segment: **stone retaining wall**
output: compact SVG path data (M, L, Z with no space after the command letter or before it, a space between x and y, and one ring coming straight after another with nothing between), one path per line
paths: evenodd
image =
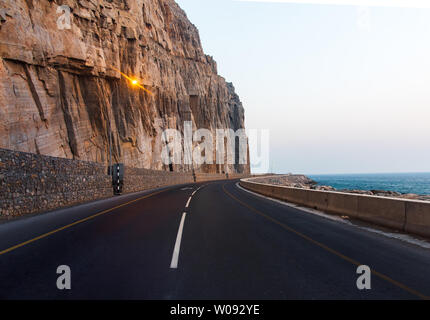
M106 166L96 163L44 156L28 153L0 149L0 216L11 217L31 213L35 213L107 197L112 195L111 179L106 174Z
M14 151L0 148L0 217L11 217L34 213L38 213L53 210L59 208L110 197L113 196L111 177L107 173L107 167L98 163L59 158ZM171 185L190 183L194 183L194 177L192 173L169 172L125 167L124 174L124 193L131 193ZM226 179L226 174L196 174L197 182ZM245 175L234 175L228 178L243 178Z
M154 170L144 169L125 167L124 174L124 193L138 192L143 190L155 188L172 185L188 183L193 183L194 181L192 173L171 172L165 171L158 171Z

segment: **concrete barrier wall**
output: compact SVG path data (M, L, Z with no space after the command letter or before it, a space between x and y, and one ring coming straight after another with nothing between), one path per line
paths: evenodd
M430 203L426 202L417 202L409 201L405 202L406 210L406 218L405 231L407 232L425 236L430 236Z
M258 183L251 178L241 180L240 184L245 188L263 195L317 209L329 213L347 216L375 224L426 237L430 237L430 202L391 198L336 192L294 188Z
M34 213L38 213L53 210L59 208L110 197L113 197L112 179L107 173L107 167L102 164L33 154L8 150L0 148L0 217L11 217ZM124 193L131 193L165 186L190 183L194 183L194 177L192 173L169 172L125 167L124 172ZM226 179L226 174L196 174L197 182ZM228 178L242 178L246 175L234 175Z

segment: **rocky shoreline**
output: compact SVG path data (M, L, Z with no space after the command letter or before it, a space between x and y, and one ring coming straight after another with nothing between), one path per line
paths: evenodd
M367 195L378 196L396 198L416 200L430 201L430 195L421 195L408 193L408 194L393 191L381 190L368 190L346 189L337 189L330 186L320 185L315 181L304 175L292 174L273 176L258 178L258 182L276 185L299 188L306 189L326 191L331 191Z

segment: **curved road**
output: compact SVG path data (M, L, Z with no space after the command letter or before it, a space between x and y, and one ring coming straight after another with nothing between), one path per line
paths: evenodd
M177 186L117 197L0 224L0 299L427 299L430 295L430 250L322 217L260 197L240 189L233 180ZM357 267L362 264L372 268L371 290L359 290L356 285ZM71 270L71 290L58 290L56 284L58 276L56 272L58 265L68 265Z

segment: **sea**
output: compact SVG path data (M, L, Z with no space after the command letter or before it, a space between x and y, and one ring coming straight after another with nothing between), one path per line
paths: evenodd
M428 173L394 173L372 174L336 174L314 175L307 175L320 185L332 186L337 189L348 189L371 190L376 190L395 191L401 193L411 193L421 195L430 195L430 172Z

